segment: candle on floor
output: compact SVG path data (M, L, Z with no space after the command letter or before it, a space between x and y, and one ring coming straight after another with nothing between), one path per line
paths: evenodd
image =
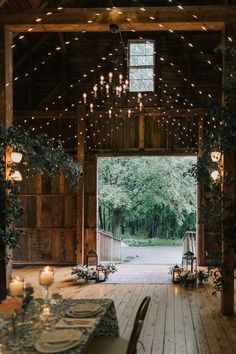
M21 278L17 276L14 278L12 278L9 284L9 292L11 296L22 296L24 292L24 280Z

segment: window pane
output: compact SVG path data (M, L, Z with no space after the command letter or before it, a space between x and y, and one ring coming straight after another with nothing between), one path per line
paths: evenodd
M130 91L137 92L150 91L154 91L154 87L153 80L132 80L130 86Z
M154 43L146 43L146 55L153 55L154 47Z
M130 43L130 55L145 55L146 51L146 44L144 43Z
M153 69L151 68L130 68L130 79L153 79Z
M154 57L153 53L154 49L154 42L144 41L129 42L129 70L130 90L131 92L146 91L154 91Z
M130 66L138 66L153 65L153 55L151 56L131 56L130 59Z

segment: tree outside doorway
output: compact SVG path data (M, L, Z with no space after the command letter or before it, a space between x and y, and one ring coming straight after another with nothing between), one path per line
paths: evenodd
M196 157L168 157L106 157L98 159L98 211L99 229L104 231L123 241L123 245L134 247L135 246L166 246L181 245L184 234L187 230L196 231L196 188L194 180L186 174L191 165L196 162Z

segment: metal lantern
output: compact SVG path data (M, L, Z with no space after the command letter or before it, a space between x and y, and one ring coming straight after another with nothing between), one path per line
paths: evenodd
M90 249L87 254L86 257L86 265L88 266L92 266L97 267L98 261L98 256L95 250L94 249Z
M177 264L172 268L172 281L173 283L177 283L180 282L180 274L182 270Z
M197 259L193 252L189 251L185 253L182 258L182 266L183 270L187 271L191 271L192 272L197 270Z
M106 276L104 267L102 265L98 265L97 268L97 282L103 282L107 279L106 278L105 276Z

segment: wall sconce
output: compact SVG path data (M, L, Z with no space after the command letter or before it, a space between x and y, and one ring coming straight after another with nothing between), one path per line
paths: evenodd
M11 152L11 158L12 162L16 163L20 163L20 162L22 159L22 153L18 152Z
M220 174L218 170L213 170L211 173L211 178L214 180L212 181L216 181L220 178Z
M221 152L217 151L212 151L211 154L211 160L214 162L219 162L221 158Z
M15 171L11 174L11 178L15 181L22 181L22 177L20 172L17 170Z

